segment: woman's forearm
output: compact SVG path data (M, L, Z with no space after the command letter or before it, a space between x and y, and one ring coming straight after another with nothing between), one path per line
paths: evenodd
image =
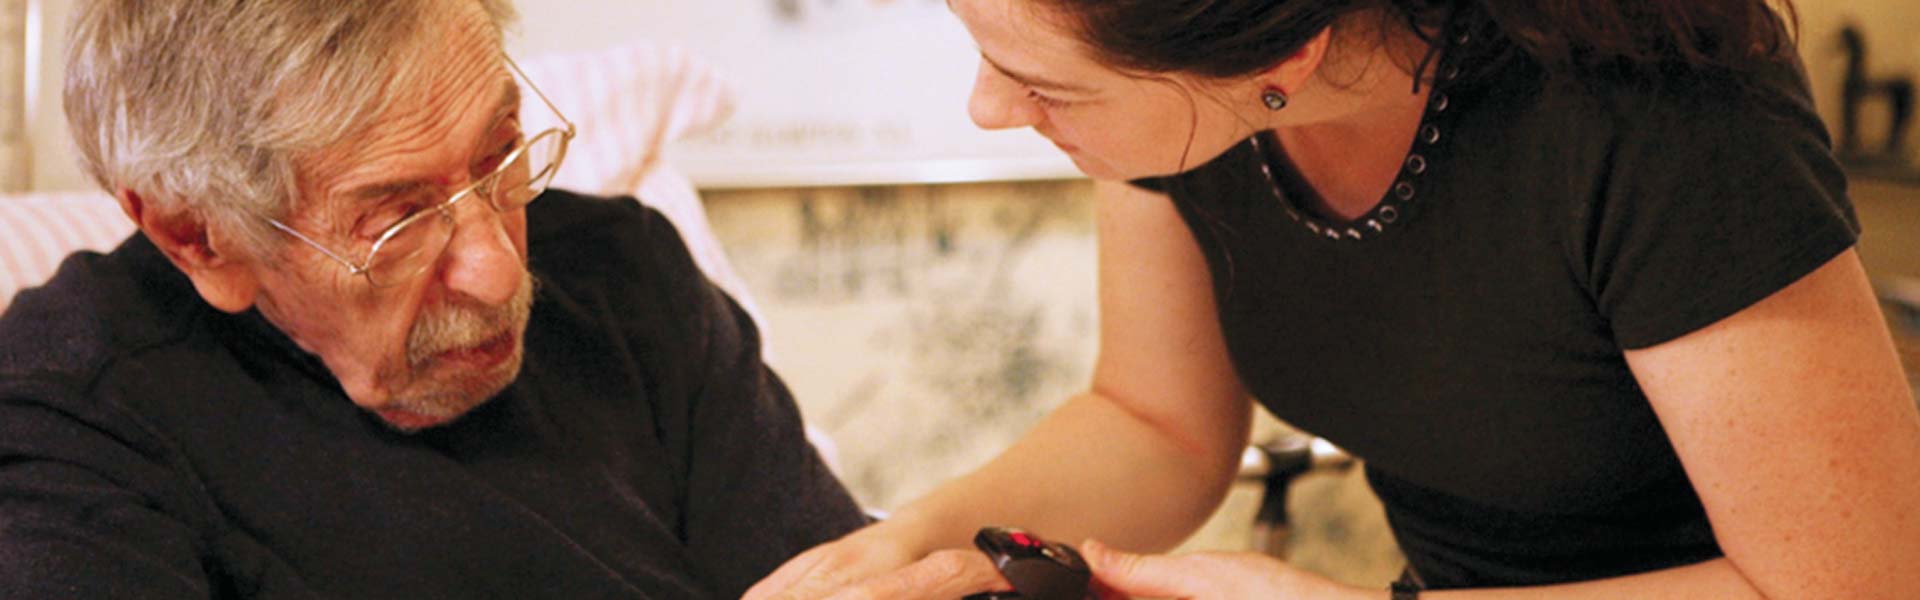
M1104 396L1089 392L1073 397L1015 444L977 471L949 482L894 513L888 522L912 530L914 542L922 553L944 547L966 546L977 528L991 524L1026 527L1054 539L1074 543L1092 536L1119 547L1156 551L1172 547L1196 529L1218 506L1233 478L1248 433L1243 429L1202 447L1170 435Z
M1435 591L1423 592L1418 596L1423 600L1514 600L1548 598L1559 600L1610 599L1659 600L1763 600L1767 598L1739 570L1731 560L1720 558L1691 565L1619 577L1574 583L1534 587ZM1388 595L1383 592L1376 595L1384 599Z

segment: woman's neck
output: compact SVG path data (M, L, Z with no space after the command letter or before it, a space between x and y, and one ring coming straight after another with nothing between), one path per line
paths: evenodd
M1351 57L1362 62L1346 61L1359 70L1350 77L1338 72L1326 76L1342 83L1330 83L1324 78L1317 83L1317 92L1326 96L1318 105L1336 107L1325 116L1302 123L1275 127L1275 134L1292 169L1314 193L1305 199L1308 206L1328 217L1347 222L1369 211L1380 202L1393 184L1425 114L1429 86L1424 85L1414 94L1414 76L1399 66L1414 49L1404 41L1381 43L1376 40L1370 55ZM1426 45L1407 33L1422 53ZM1412 57L1418 65L1419 54Z

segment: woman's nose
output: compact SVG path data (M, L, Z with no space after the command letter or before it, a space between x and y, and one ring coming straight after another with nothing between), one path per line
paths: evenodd
M968 103L969 116L979 128L993 130L1035 126L1044 120L1044 112L1027 94L1025 88L982 60Z

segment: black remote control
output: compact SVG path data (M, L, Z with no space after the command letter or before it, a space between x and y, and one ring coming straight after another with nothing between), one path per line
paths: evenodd
M967 600L1081 600L1092 597L1089 593L1091 573L1087 563L1072 547L1046 541L1031 533L1015 528L987 527L979 530L974 539L975 545L988 556L995 566L1014 588L1015 592L996 592L969 596Z

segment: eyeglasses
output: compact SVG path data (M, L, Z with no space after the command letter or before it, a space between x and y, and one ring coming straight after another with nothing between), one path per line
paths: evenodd
M364 276L373 287L386 287L403 283L417 276L435 264L448 246L456 226L455 207L469 197L483 197L495 211L504 213L524 208L544 192L565 156L569 143L576 133L575 127L509 58L505 61L511 69L558 118L562 125L544 130L521 142L501 159L497 167L443 201L408 214L382 232L370 248L364 261L356 263L275 219L265 219L270 225L311 246L355 275Z

